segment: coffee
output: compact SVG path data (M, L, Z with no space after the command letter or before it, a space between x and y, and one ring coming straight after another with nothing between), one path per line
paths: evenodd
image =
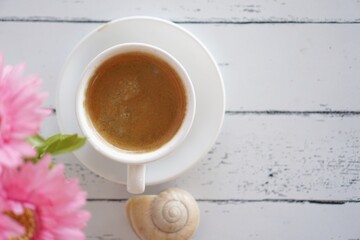
M181 79L175 70L167 63L158 57L142 52L129 52L112 57L100 65L95 71L88 84L85 94L85 98L84 105L87 112L93 125L99 134L109 143L121 149L139 152L146 152L158 149L172 138L178 131L183 121L186 111L186 95L184 86Z

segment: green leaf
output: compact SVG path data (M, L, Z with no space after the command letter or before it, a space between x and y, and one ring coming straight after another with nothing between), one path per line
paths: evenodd
M30 159L26 159L35 163L39 161L44 155L48 153L52 155L57 155L65 153L74 151L80 148L85 144L86 138L80 137L75 134L71 135L61 134L56 134L47 139L45 139L39 135L34 135L26 140L35 147L38 153L37 157Z
M47 153L49 153L52 155L56 155L74 151L80 148L85 144L86 138L80 137L75 134L71 135L57 134L53 136L45 140L45 141L39 148L39 154L42 156Z

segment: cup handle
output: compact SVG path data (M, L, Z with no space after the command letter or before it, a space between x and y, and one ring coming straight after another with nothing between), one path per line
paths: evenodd
M145 164L130 164L128 165L127 174L127 191L130 193L135 194L139 194L144 192L145 188L145 171L146 169Z

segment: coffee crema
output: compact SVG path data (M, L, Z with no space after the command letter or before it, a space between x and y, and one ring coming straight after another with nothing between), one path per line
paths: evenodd
M178 131L184 119L186 111L186 94L185 89L180 77L174 69L167 63L161 59L148 53L138 52L129 52L112 57L100 65L95 71L88 84L85 95L84 105L87 112L93 125L101 136L108 142L118 148L129 151L142 152L146 152L156 150L169 141Z

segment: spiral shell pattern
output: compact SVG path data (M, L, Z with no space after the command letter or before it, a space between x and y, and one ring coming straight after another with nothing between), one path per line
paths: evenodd
M169 189L161 193L160 193L153 203L151 213L152 219L156 227L162 231L168 233L173 233L178 231L185 227L189 219L189 213L198 207L194 199L186 192L182 190L178 189Z
M180 240L190 239L198 227L200 218L200 214L198 206L194 198L187 192L178 188L171 188L162 192L158 195L137 196L130 199L127 203L127 213L132 227L141 240Z
M158 228L164 232L171 233L178 231L184 227L188 219L188 211L185 205L181 201L177 200L168 200L170 201L161 202L160 205L153 206L152 217L153 222Z

